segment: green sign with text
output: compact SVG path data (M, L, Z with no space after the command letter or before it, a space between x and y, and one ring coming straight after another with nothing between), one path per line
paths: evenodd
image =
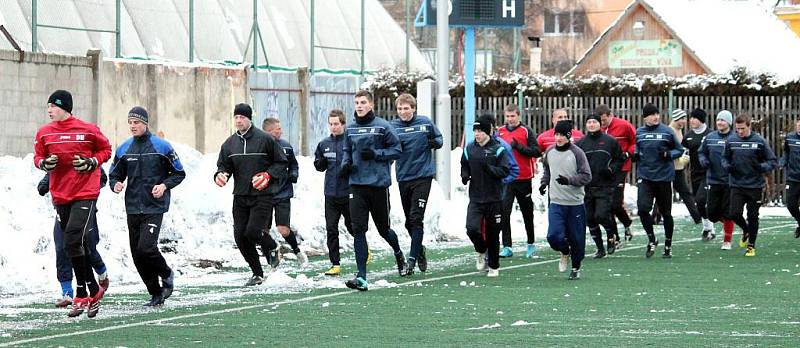
M608 65L610 69L650 68L667 68L682 67L682 45L676 40L624 40L620 41L612 41L609 46L608 57Z

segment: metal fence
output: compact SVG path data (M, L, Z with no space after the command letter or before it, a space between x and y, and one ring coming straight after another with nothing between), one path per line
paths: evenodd
M720 110L729 110L735 115L746 114L754 118L753 129L764 137L772 146L779 158L783 152L782 144L786 133L794 130L794 123L800 116L800 96L685 96L675 97L663 96L603 97L578 96L574 97L523 97L521 115L523 123L527 124L538 134L552 127L551 116L554 110L564 108L575 122L577 128L582 129L587 116L594 112L595 107L601 104L607 104L618 117L628 120L636 127L643 125L641 114L642 105L652 102L662 110L663 120L667 122L670 108L681 108L689 112L695 108L703 108L708 114L708 127L715 129L714 117ZM495 116L499 125L504 123L503 109L506 105L519 103L517 97L483 97L476 100L476 115L491 114ZM464 98L451 98L452 122L451 134L453 147L460 146L462 141L464 122ZM774 203L782 200L783 187L775 184L784 182L784 171L774 171L768 179L767 200ZM397 117L393 98L382 98L376 101L375 109L378 114L390 119ZM631 177L635 176L635 171L631 171Z

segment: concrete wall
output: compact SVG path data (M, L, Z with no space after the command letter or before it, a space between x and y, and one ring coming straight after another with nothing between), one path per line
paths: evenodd
M167 139L188 145L202 152L216 152L221 144L233 131L232 111L235 104L242 102L250 103L246 69L192 65L187 65L107 59L97 64L102 59L96 51L87 57L25 53L22 63L16 51L0 50L0 155L23 156L33 151L33 138L38 128L50 121L46 114L47 97L56 89L65 89L73 94L74 105L73 114L80 118L98 124L114 148L130 136L127 126L127 114L132 106L141 105L147 109L151 117L150 127L153 132L163 132Z
M63 56L50 54L35 54L26 52L21 63L17 51L0 50L0 155L22 156L33 151L33 138L39 127L50 121L46 112L47 98L56 89L70 90L73 95L73 114L87 121L96 121L96 94L97 74L93 68L96 57Z
M150 116L150 128L153 133L162 132L168 140L183 143L203 152L216 152L221 144L233 131L233 123L232 112L235 104L242 102L249 102L246 70L241 68L224 68L115 60L106 60L102 66L101 128L109 138L113 146L118 145L130 136L127 126L127 112L134 106L139 105L147 109Z

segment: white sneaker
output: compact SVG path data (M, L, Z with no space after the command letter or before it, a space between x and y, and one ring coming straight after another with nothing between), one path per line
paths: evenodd
M566 272L568 268L570 259L570 255L566 255L562 254L559 261L558 268L559 272Z
M731 242L723 242L721 248L721 250L731 250Z
M476 269L479 271L486 271L487 269L486 261L485 257L485 253L477 253L476 265Z
M714 225L711 221L707 219L703 219L702 222L704 232L705 231L710 231L712 234L715 233L714 229Z
M297 255L296 253L298 264L299 262L300 267L306 267L308 264L308 257L304 251L300 251Z
M490 268L487 273L487 277L498 277L499 275L499 269L492 269Z

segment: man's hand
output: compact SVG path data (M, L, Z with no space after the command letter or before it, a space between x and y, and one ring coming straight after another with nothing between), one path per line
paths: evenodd
M54 154L51 154L46 158L41 161L40 162L39 168L47 172L53 171L56 167L58 162L58 156Z
M471 178L462 176L461 179L462 184L466 186L468 183L470 179Z
M113 192L118 193L119 193L124 189L125 185L125 184L121 182L116 182L113 188Z
M513 140L511 144L512 148L518 150L518 151L522 151L524 148L524 146L520 144L517 140Z
M75 170L82 173L87 173L92 171L98 166L97 159L93 157L89 158L85 157L81 155L74 155L73 159L72 164Z
M166 190L166 186L162 183L162 184L155 185L152 190L152 194L154 198L159 199L163 196Z
M266 172L260 172L253 176L252 181L252 185L256 190L260 191L266 188L269 184L271 178L269 174Z
M353 169L353 168L352 164L348 163L342 165L338 175L341 178L347 178L351 173Z
M427 144L428 144L429 149L436 149L439 145L436 140L435 138L428 138Z
M539 188L539 191L540 195L545 195L547 190L548 185L546 184L541 184Z
M558 176L560 177L556 178L556 182L561 185L567 185L569 184L569 180L568 178L563 176L564 175L560 175Z
M221 187L225 186L230 176L230 174L225 172L219 172L215 177L215 184L220 187Z

